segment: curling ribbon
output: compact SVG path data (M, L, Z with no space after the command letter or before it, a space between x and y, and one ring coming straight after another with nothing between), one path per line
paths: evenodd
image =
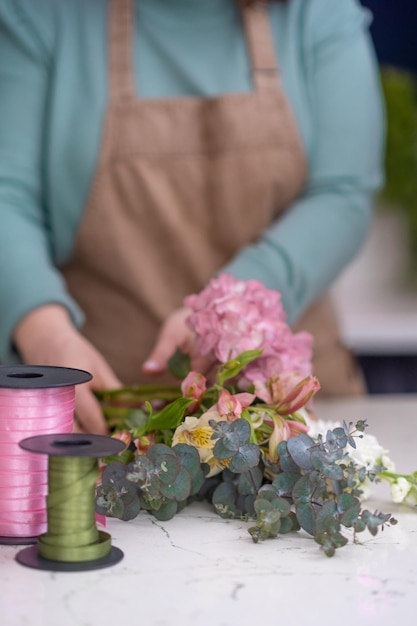
M111 551L111 536L97 529L95 519L95 499L94 494L96 482L99 475L98 462L96 458L64 457L50 456L48 473L49 493L47 498L48 518L48 531L38 537L38 547L40 556L54 561L75 562L92 561L106 556Z
M53 571L83 571L111 566L119 562L123 557L123 551L111 545L111 535L97 528L95 514L95 486L100 473L98 459L122 452L125 447L123 442L107 436L71 434L64 435L50 434L23 439L19 444L22 449L41 455L48 455L47 531L38 537L37 544L21 551L16 556L16 560L22 565L37 569Z
M53 433L70 433L72 429L75 401L75 386L71 385L61 387L32 389L16 388L0 388L0 536L13 538L34 537L46 531L47 525L46 495L48 482L47 471L47 459L23 450L18 446L18 442L25 437Z

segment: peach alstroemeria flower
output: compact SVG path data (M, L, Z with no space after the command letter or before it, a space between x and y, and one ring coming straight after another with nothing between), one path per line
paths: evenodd
M282 441L288 441L289 438L298 436L302 433L307 433L309 428L305 423L286 419L279 415L273 417L273 431L269 439L269 447L268 445L269 458L272 463L276 463L278 460L278 444Z
M255 383L255 389L257 396L266 402L275 405L275 409L279 415L289 415L304 407L320 388L320 384L317 378L313 376L307 376L301 379L296 373L292 373L275 377L271 377L266 383Z
M144 455L150 447L156 444L156 437L154 433L149 433L138 438L133 441L136 447L138 455Z
M181 384L181 389L183 397L188 398L194 398L195 400L188 408L188 412L191 413L195 412L201 404L202 399L207 387L207 378L202 374L191 370Z
M125 444L126 448L131 444L132 438L132 434L127 431L121 431L113 434L112 437L121 441Z
M255 398L255 394L246 393L244 392L233 395L225 389L221 391L217 404L212 407L208 412L215 411L219 414L222 419L226 421L233 421L241 417L242 411L249 406Z

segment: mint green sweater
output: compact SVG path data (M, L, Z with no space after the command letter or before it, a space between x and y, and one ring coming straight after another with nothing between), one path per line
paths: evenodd
M107 0L0 0L0 362L12 359L11 338L16 322L33 308L52 301L66 306L77 324L82 322L82 313L68 293L57 266L69 260L96 164L107 94ZM383 124L377 68L368 34L369 16L356 0L291 0L285 4L271 4L270 18L276 49L281 65L284 85L298 121L309 162L309 180L305 194L264 235L260 241L240 251L223 270L242 278L258 278L268 287L280 290L289 319L292 323L315 298L328 287L360 248L371 222L373 192L380 185ZM135 69L138 90L143 98L167 98L179 95L208 96L251 89L248 57L238 11L233 0L135 0Z

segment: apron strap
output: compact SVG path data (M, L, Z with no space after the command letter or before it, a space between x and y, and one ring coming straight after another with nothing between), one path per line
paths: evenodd
M259 92L278 90L279 85L279 66L277 56L275 51L273 38L270 26L270 22L266 3L260 2L243 9L243 19L249 50L253 75L253 82L255 90Z
M137 99L134 72L133 48L134 36L134 13L132 0L109 0L109 100L115 104ZM243 9L243 22L247 39L253 75L253 82L255 90L260 92L277 90L279 85L279 67L275 51L266 5L262 2Z
M109 0L109 13L108 22L109 26L108 35L109 75L109 100L113 104L134 100L136 97L136 91L134 71L133 51L134 31L134 17L133 4L132 0Z

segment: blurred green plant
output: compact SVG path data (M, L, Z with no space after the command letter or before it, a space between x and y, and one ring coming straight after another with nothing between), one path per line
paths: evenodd
M381 193L382 208L399 211L403 216L405 220L409 242L409 265L405 280L409 287L417 288L417 81L411 73L396 68L386 67L381 69L381 77L386 106L387 126L385 164L385 185Z

